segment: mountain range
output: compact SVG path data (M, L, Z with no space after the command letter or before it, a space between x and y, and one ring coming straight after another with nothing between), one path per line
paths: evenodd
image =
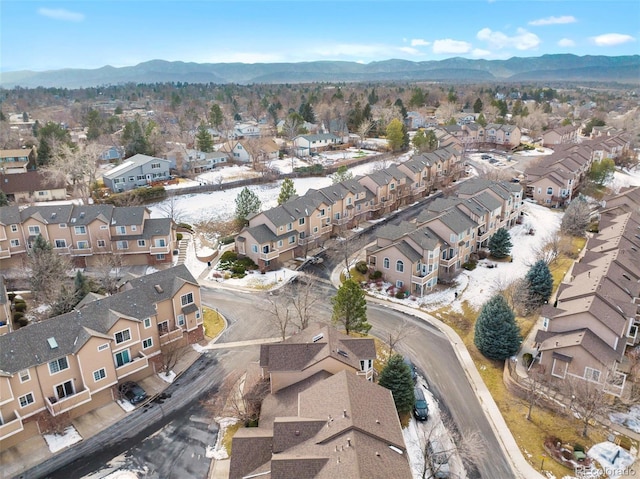
M494 82L556 81L640 83L640 55L620 56L578 56L570 54L555 54L536 57L515 57L505 60L468 59L459 57L436 61L415 62L395 59L364 64L355 62L333 61L321 61L294 63L191 63L176 61L153 60L133 66L119 67L106 66L96 69L67 69L38 72L31 71L2 72L0 80L0 87L6 88L21 87L27 88L46 87L79 88L132 83L152 83L175 82L224 84L229 83L247 84L262 83L273 84L284 83L331 82L407 81Z

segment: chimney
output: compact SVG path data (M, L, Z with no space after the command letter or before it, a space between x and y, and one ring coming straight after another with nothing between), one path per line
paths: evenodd
M347 418L347 411L345 408L343 411L343 418Z
M347 447L351 447L351 439L349 438L347 438Z

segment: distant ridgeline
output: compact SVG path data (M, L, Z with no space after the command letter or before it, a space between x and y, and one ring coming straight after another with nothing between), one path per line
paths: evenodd
M578 56L570 54L556 54L530 58L514 57L507 60L492 60L468 59L458 57L437 61L415 62L395 59L364 64L340 61L320 61L296 63L271 63L253 64L231 63L203 64L154 60L133 66L117 68L108 66L97 69L69 69L38 72L29 71L3 72L0 81L0 86L4 88L23 87L27 88L44 87L78 88L129 83L154 83L175 82L224 84L229 83L247 84L256 83L276 84L281 83L385 81L452 81L461 82L560 81L640 83L640 55L624 56Z

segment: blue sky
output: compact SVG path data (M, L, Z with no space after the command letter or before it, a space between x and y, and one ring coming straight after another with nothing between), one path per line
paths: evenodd
M93 0L63 1L3 0L0 9L0 70L5 71L74 68L98 68L105 65L126 66L154 59L194 62L242 62L247 63L337 60L368 62L399 58L415 61L436 60L457 56L470 58L503 59L515 56L527 57L553 53L573 53L579 55L624 55L640 53L640 1L592 0L519 1L515 0L429 0L397 1L369 0L332 2L320 0L275 1L213 0L186 1L168 0Z

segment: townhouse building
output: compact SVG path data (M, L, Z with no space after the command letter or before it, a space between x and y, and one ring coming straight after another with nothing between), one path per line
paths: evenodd
M522 134L520 128L514 125L500 124L491 123L484 126L474 122L460 124L450 125L439 128L441 130L456 138L462 144L468 147L476 147L485 144L489 144L506 148L516 148L520 143Z
M96 266L103 256L113 254L121 255L124 265L146 265L170 263L176 242L175 231L171 218L151 218L149 210L143 207L118 207L106 205L50 205L30 206L21 210L16 206L0 207L0 268L16 268L24 265L28 251L39 234L51 244L56 252L69 256L77 267Z
M542 327L536 334L537 359L543 372L557 386L570 377L579 378L599 385L612 395L628 400L631 387L627 381L631 366L630 352L640 344L640 240L637 234L640 225L640 188L636 188L613 198L600 215L600 231L588 239L584 256L574 265L568 280L560 285L555 304L545 306L541 311Z
M555 146L554 153L544 158L536 165L530 167L525 170L525 178L526 196L543 205L554 207L562 206L576 196L578 190L583 183L594 161L600 161L606 158L615 159L628 150L630 146L628 139L623 134L612 137L603 137L593 140L586 140L578 144L559 144Z
M406 162L316 190L312 189L302 196L290 200L282 205L249 217L249 225L236 237L235 250L239 255L249 257L263 270L275 268L296 257L305 257L308 251L320 246L332 235L341 235L344 230L356 227L360 222L379 217L428 194L431 190L445 185L461 176L462 166L459 153L453 146L414 157Z
M261 376L269 380L270 394L263 400L258 427L240 429L233 438L229 478L234 479L263 476L282 479L306 477L311 478L411 478L411 472L399 421L390 391L372 382L375 347L371 339L349 337L328 326L312 323L309 327L281 343L262 346L259 365Z
M144 276L125 284L121 292L85 304L72 312L29 325L0 336L0 447L7 448L43 431L47 422L71 419L117 399L117 385L125 381L136 381L162 370L164 366L164 355L179 347L199 341L203 338L201 302L199 284L184 265Z
M52 177L47 178L40 171L30 170L29 171L18 173L5 174L0 171L0 191L4 192L8 201L17 203L34 202L40 202L58 200L66 200L67 196L66 183L64 179Z
M552 147L561 144L566 144L577 143L580 129L580 126L568 125L547 130L542 133L542 145Z
M501 227L511 228L516 223L522 207L522 189L518 184L477 179L471 179L460 185L455 197L437 198L410 223L383 226L376 233L376 243L366 250L366 261L371 268L382 272L385 280L391 283L397 288L421 297L439 282L449 281L460 272L463 264L469 261L478 250L486 247L491 236Z

